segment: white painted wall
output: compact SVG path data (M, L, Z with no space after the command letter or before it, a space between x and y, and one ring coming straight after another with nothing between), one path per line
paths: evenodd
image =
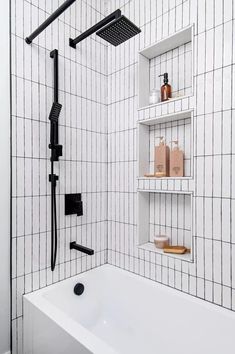
M10 207L10 83L9 60L9 1L1 1L0 22L0 34L1 32L0 49L1 56L0 61L0 165L0 243L0 315L0 354L4 353L9 351L10 345L10 293L9 289L10 279Z

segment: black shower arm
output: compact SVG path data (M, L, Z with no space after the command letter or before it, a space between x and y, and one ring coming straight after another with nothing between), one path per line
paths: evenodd
M121 11L122 10L118 9L103 19L99 22L83 33L74 39L70 38L69 41L69 45L74 48L76 48L76 45L83 40L88 37L92 34L100 29L112 21L120 17L121 15Z
M31 44L33 40L34 39L45 29L58 17L69 7L77 0L67 0L53 13L29 36L25 38L25 40L27 44Z

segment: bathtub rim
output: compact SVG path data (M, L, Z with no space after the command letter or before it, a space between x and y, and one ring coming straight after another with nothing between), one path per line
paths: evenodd
M210 302L209 300L204 299L192 294L187 293L178 289L162 283L158 282L154 280L135 273L107 263L100 266L92 268L78 274L62 280L55 283L29 293L23 295L23 299L26 299L37 307L37 299L34 299L56 288L61 286L61 284L65 282L68 283L75 279L80 280L84 278L86 274L100 272L104 270L115 270L115 271L126 275L139 281L142 281L149 285L150 283L157 288L175 296L182 297L187 300L205 307L209 310L213 309L222 313L230 317L235 318L235 311L231 309L226 308L219 304ZM54 306L49 300L45 300L50 304Z

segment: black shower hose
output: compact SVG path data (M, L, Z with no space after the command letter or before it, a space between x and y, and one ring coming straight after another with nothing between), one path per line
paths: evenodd
M56 199L56 180L54 180L54 163L55 162L51 161L51 179L52 177L51 184L51 270L54 271L56 263L57 251L57 218Z

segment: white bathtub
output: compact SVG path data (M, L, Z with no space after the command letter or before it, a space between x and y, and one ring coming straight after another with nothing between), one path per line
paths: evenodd
M222 354L235 354L235 313L210 304L109 265L105 265L28 295L24 296L24 354L86 354L90 353L101 354ZM80 297L73 294L74 285L81 281L85 287L84 293Z

